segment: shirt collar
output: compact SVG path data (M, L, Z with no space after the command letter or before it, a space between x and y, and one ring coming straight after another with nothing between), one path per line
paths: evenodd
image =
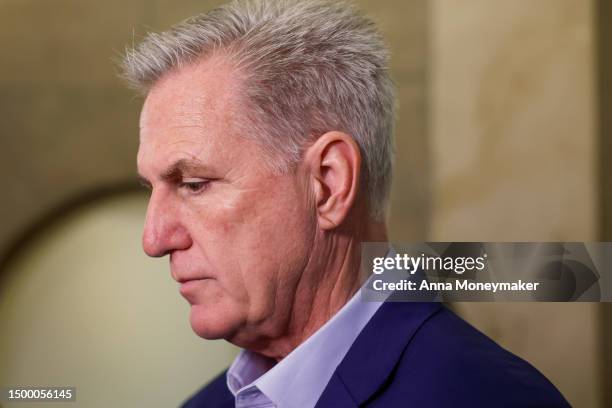
M360 299L361 295L359 291L328 321L310 337L274 366L273 360L244 349L234 361L227 373L227 380L230 391L235 395L242 390L255 387L263 393L278 407L314 407L334 372L363 328L382 304L378 302L366 302Z
M252 384L260 377L268 371L274 366L275 362L273 359L268 358L256 353L251 352L247 350L242 350L235 359L227 372L227 386L235 397L240 390Z

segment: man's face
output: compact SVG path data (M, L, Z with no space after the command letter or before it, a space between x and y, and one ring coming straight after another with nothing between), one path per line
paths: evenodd
M138 169L141 176L152 188L143 237L143 247L149 256L170 255L171 276L180 283L180 292L191 306L190 320L193 330L203 338L224 338L236 342L248 342L260 335L270 336L288 321L301 272L307 263L313 240L313 219L307 205L306 190L299 171L295 174L279 175L270 170L268 156L264 154L258 145L240 133L249 127L237 126L246 117L237 97L242 88L237 76L221 62L213 59L169 73L156 83L149 93L142 111Z

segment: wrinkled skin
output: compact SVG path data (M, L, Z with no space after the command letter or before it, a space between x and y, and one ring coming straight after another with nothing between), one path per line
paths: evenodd
M269 157L256 142L244 136L244 108L240 99L241 77L220 58L212 58L165 74L148 93L141 115L138 169L141 178L152 188L143 237L144 251L152 257L169 255L172 277L180 284L180 293L191 304L190 319L192 328L199 336L209 339L223 338L237 345L280 359L318 328L350 298L357 288L358 241L350 232L338 234L331 228L321 228L321 212L316 207L325 191L331 194L344 173L325 172L318 180L316 170L322 157L330 150L340 156L352 150L342 147L343 134L339 136L341 149L328 149L299 165L296 171L281 175L271 169ZM323 188L318 183L326 183L327 176L330 186ZM353 201L346 203L346 217ZM357 182L341 185L355 188ZM328 162L334 166L333 156Z

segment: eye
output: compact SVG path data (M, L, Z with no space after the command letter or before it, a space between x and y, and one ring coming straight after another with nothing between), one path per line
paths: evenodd
M209 186L210 180L206 179L185 179L179 183L179 187L184 190L191 194L195 194L199 193L203 191Z

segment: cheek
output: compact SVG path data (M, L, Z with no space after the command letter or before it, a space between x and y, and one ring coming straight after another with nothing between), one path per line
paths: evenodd
M202 229L198 233L203 241L225 243L230 248L253 249L264 251L268 243L277 242L288 243L287 239L303 232L307 226L307 211L304 198L298 193L289 176L279 177L260 183L257 188L229 189L222 189L192 208L188 219L197 220L197 224Z
M229 238L245 252L256 258L259 263L272 263L281 259L285 262L292 257L292 252L303 243L306 226L306 211L296 191L287 183L270 183L265 189L249 192L238 203L227 212L227 217L223 217L225 221L221 227Z
M223 196L219 195L217 199L194 210L195 215L200 220L197 241L204 256L216 270L220 285L239 302L248 302L254 313L265 313L267 306L273 305L276 299L290 297L290 293L305 263L311 245L312 227L305 204L291 183L285 182L268 183L257 189L242 190Z

